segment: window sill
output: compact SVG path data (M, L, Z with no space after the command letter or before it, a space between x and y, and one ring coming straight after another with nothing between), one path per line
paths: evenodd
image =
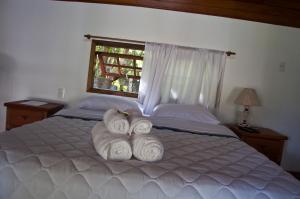
M125 92L117 91L108 90L100 89L90 88L86 90L88 91L86 92L94 93L98 93L112 95L122 96L127 97L138 98L138 94L134 93Z

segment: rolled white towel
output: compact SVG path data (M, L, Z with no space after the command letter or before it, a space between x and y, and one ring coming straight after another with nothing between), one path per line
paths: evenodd
M151 162L157 161L162 159L164 151L164 149L163 145L156 137L148 135L142 134L144 135L133 135L131 139L132 148L133 156L139 160Z
M146 134L150 133L150 132L152 128L152 122L145 118L146 117L136 116L129 116L128 118L130 125L129 131L128 132L130 136L134 131L134 133L139 135L140 134Z
M130 143L127 135L118 134L114 134L110 133L102 122L98 122L94 127L92 130L92 141L93 139L94 146L98 154L102 156L103 159L108 160L117 160L115 161L129 160L132 156L132 151Z
M109 109L104 113L103 120L107 128L111 133L122 134L127 134L129 130L129 123L126 117L123 113L121 113L116 109Z

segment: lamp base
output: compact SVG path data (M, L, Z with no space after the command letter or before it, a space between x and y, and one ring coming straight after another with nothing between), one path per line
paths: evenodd
M249 106L244 106L244 108L241 114L241 119L239 125L241 127L249 127L249 125L247 121L248 120L249 112Z
M242 121L244 122L238 124L239 127L250 127L250 126L246 121Z

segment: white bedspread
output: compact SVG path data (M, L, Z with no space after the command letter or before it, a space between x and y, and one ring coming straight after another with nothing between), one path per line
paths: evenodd
M293 177L278 166L240 140L233 138L213 136L180 132L175 132L171 130L153 129L154 133L164 144L165 152L163 160L153 163L148 163L132 159L128 161L120 162L104 161L96 152L92 145L90 131L97 121L89 121L78 119L71 119L57 116L15 129L0 135L0 199L106 199L141 198L146 199L165 198L230 199L291 199L300 198L300 183Z

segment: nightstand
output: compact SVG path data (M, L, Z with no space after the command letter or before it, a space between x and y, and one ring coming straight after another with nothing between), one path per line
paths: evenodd
M239 129L238 125L232 124L228 124L230 125L225 125L229 128L242 140L254 148L258 151L265 155L271 160L280 165L285 140L289 139L285 136L273 130L266 128L256 128L258 131L258 133L250 133Z
M63 108L64 106L63 104L47 102L46 101L44 102L40 100L24 100L20 101L8 102L3 105L7 107L6 118L6 130L10 130L11 129L17 127L47 118Z

